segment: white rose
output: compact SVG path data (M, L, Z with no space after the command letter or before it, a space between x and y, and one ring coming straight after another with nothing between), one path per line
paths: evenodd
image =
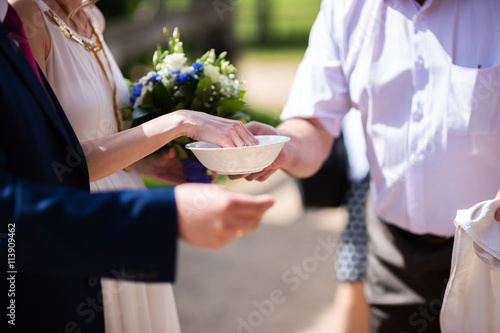
M168 74L170 74L168 70L166 69L160 69L162 70L158 71L158 74L163 78L169 77L170 75Z
M191 66L185 66L187 67L182 67L180 71L181 74L189 73L193 72L194 68Z
M156 72L151 71L149 72L138 81L144 85L148 84L149 80L155 73Z
M183 53L175 53L168 55L164 58L162 66L164 69L168 69L171 72L178 72L186 62L188 60L187 59Z
M209 77L212 81L214 83L218 82L220 78L221 75L218 67L213 65L208 64L203 67L203 69L204 75Z

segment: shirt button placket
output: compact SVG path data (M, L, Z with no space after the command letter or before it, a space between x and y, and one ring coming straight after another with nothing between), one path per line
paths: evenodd
M422 163L424 157L419 151L419 143L422 138L422 133L425 132L423 122L426 88L428 81L428 75L425 58L425 47L423 42L425 26L423 13L420 13L414 17L413 53L414 55L414 93L412 105L412 113L409 120L408 137L408 155L409 159L407 185L407 202L410 224L419 229L419 224L423 223L423 216L422 211L423 207L421 186L423 178L421 162Z

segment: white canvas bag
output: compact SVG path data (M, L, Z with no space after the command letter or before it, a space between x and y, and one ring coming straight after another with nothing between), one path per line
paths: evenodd
M452 257L451 272L444 297L440 320L443 333L459 333L463 332L480 333L493 333L500 332L500 223L495 220L494 216L496 211L500 206L500 198L482 202L469 209L458 211L454 222L456 230Z

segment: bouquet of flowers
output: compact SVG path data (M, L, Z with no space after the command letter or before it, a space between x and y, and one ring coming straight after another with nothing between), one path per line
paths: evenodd
M174 29L171 37L165 27L164 33L168 40L168 49L164 51L159 45L153 56L153 65L154 69L131 86L130 105L123 113L131 115L132 127L139 125L156 117L181 109L186 109L203 112L225 118L239 120L245 123L249 120L249 115L244 112L246 104L243 100L245 91L240 89L240 83L235 77L236 68L226 59L226 51L217 56L213 49L207 52L193 63L189 65L183 50L183 44L180 40L178 28ZM177 149L178 157L184 165L185 169L198 163L198 168L202 169L208 179L206 170L196 159L190 151L184 148L185 144L194 141L190 138L181 137L166 145Z

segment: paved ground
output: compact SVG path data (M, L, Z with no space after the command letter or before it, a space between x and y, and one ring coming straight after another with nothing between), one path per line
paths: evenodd
M240 181L228 182L226 186L250 193L272 193L277 200L276 205L267 213L261 226L255 231L219 250L203 251L184 244L180 246L178 281L174 287L183 333L332 333L334 326L332 319L332 302L336 285L333 275L333 261L335 246L346 219L344 209L335 209L314 211L306 210L302 207L297 183L283 173L277 173L264 183ZM247 100L251 104L279 109L286 99L297 62L289 62L285 64L245 64L238 67L246 79L245 87L248 91Z
M281 173L264 183L248 184L243 181L227 185L243 191L254 193L272 193L278 202L266 215L262 225L255 231L219 250L203 251L184 244L180 247L178 283L174 286L183 333L259 333L282 332L293 333L332 332L331 308L336 282L332 274L335 246L346 217L344 209L312 211L304 211L300 201L300 195L295 181Z

